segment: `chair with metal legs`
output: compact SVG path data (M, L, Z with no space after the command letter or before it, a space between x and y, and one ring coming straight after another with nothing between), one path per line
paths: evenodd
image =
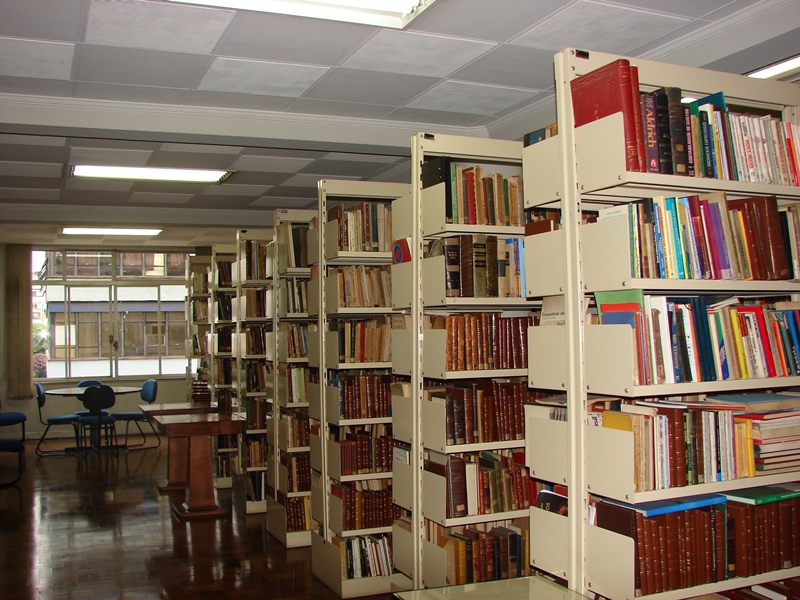
M87 388L93 386L99 386L104 385L100 380L92 379L83 380L78 383L75 387L82 388ZM90 413L86 410L79 410L74 413L79 416L85 416ZM108 411L104 411L106 415L109 414Z
M40 424L47 425L36 447L36 453L38 456L57 455L65 455L66 451L62 449L52 450L42 450L41 446L52 426L66 425L70 425L72 428L73 437L77 446L79 442L78 437L78 425L79 415L75 414L50 416L45 419L42 412L46 402L46 394L42 384L35 384Z
M98 451L103 447L105 441L105 446L117 448L115 420L106 409L111 408L115 403L115 394L112 387L105 385L87 387L85 392L80 398L90 414L79 417L78 422L81 429L80 439L82 447L86 449L86 432L89 436L88 449Z
M113 412L112 415L118 422L123 421L126 423L124 447L129 450L137 449L156 448L160 447L160 438L153 424L142 411L137 411L133 412ZM154 379L148 379L143 384L140 396L142 401L152 404L157 399L157 381ZM143 446L146 442L146 436L141 426L141 422L145 422L149 425L156 437L157 443L153 446ZM132 422L136 425L142 438L142 442L138 444L128 444L129 427Z
M24 471L24 454L25 448L24 444L25 436L25 425L27 418L25 414L21 412L4 412L0 414L0 427L9 426L21 425L21 437L19 440L13 439L0 439L0 452L9 453L16 453L18 456L18 461L17 472L13 480L0 482L0 487L7 487L16 484L21 478Z

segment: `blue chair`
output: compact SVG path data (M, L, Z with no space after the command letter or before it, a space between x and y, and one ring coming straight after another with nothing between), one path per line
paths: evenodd
M126 449L145 449L146 436L141 426L141 422L147 422L156 437L158 443L154 446L148 446L148 448L159 448L161 442L160 437L152 422L147 417L142 411L135 412L115 412L111 414L117 421L123 421L126 423L125 432L125 440L124 444ZM157 381L153 379L149 379L144 382L140 395L142 401L152 404L157 399ZM128 445L129 425L134 422L142 437L142 442L139 444Z
M104 442L107 447L116 447L116 437L115 420L106 409L111 408L115 403L115 394L112 387L104 385L86 387L86 390L80 398L89 414L78 417L78 423L83 433L80 437L81 443L85 449L86 429L89 433L89 444L88 449L95 450L100 450Z
M0 487L6 487L14 485L21 479L24 469L24 456L25 448L24 444L25 436L25 424L27 417L23 412L5 412L0 414L0 427L21 425L21 436L20 440L8 440L4 439L0 440L0 452L16 453L18 456L18 466L16 475L13 480L6 482L0 482Z
M40 422L46 427L36 447L36 453L38 456L55 455L64 455L67 453L63 450L41 450L41 445L52 426L67 425L71 425L73 432L73 436L77 446L79 442L78 437L78 422L79 416L76 414L51 416L46 419L43 417L42 410L45 405L46 399L46 394L42 384L35 384Z
M78 383L75 387L82 388L87 388L93 386L99 386L104 385L100 380L91 379L87 380L83 380ZM80 410L75 412L76 415L81 416L85 416L89 414L87 410ZM105 415L109 414L108 411L104 411Z

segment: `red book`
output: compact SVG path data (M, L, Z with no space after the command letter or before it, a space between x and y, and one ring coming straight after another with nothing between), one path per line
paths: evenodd
M640 110L639 106L634 107L630 62L626 59L619 59L575 79L570 82L572 97L574 119L576 128L618 112L623 113L626 165L626 171L640 171L640 163L635 118L635 112Z

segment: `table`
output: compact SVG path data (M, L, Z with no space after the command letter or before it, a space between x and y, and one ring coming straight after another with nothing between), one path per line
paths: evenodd
M186 482L188 447L188 437L183 437L168 438L168 470L166 483L157 486L160 492L182 491L186 490ZM154 415L197 414L215 413L217 409L217 403L205 403L184 402L180 403L156 403L139 405L140 410L151 420L155 422Z
M183 503L173 505L173 510L179 518L186 519L220 517L228 512L217 507L214 491L210 436L240 434L244 430L245 417L238 414L229 415L215 414L173 414L153 415L153 419L160 427L170 440L170 448L173 441L180 438L186 438L186 495Z
M45 394L64 397L74 397L78 398L86 392L87 387L71 387L69 388L58 388L45 390ZM136 393L141 393L142 386L110 386L116 395L120 395ZM78 452L84 450L81 448L73 447L64 448L66 452ZM123 446L116 445L112 448L117 449Z

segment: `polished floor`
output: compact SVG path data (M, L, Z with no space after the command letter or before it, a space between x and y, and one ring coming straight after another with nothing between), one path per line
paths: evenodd
M188 522L177 521L172 515L169 495L160 495L156 486L165 480L167 461L166 447L114 455L79 457L36 457L33 443L27 442L26 472L17 486L0 489L0 597L5 600L52 599L189 599L332 600L337 597L312 575L310 548L287 550L266 532L264 515L242 515L234 509L226 518ZM15 467L14 455L0 455L0 479L9 479ZM230 507L230 490L218 491L220 505ZM372 600L389 600L390 595L372 596Z

